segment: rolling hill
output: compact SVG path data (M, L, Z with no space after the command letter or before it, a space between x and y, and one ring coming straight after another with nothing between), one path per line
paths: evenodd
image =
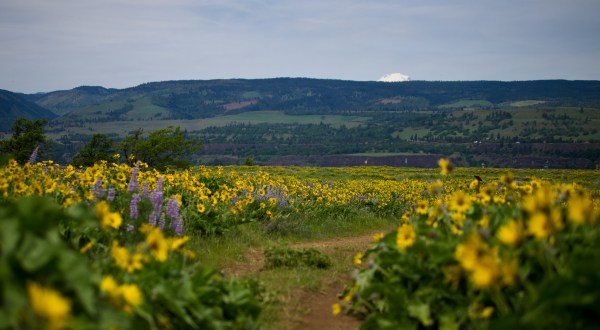
M297 78L275 78L271 79L251 79L172 81L149 83L126 89L107 89L102 87L84 86L65 91L58 91L45 94L28 96L29 100L61 116L58 122L87 122L171 119L198 119L250 111L276 110L295 115L318 114L348 114L352 112L368 112L469 107L468 103L460 102L477 100L476 105L492 106L517 102L530 101L552 106L591 106L600 104L600 81L573 81L557 80L508 82L492 81L442 82L414 81L396 83L368 82Z
M0 122L0 131L10 131L13 121L18 118L25 118L31 120L39 119L41 118L52 119L57 117L57 115L50 111L22 97L18 94L4 90L0 90L0 118L3 118Z

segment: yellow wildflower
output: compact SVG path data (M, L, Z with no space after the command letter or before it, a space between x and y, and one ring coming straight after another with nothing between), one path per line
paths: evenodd
M462 243L457 245L455 252L455 257L459 262L464 269L468 271L473 271L479 262L480 257L486 253L487 247L478 234L473 233Z
M541 212L537 212L531 216L528 222L528 233L532 235L538 239L544 239L549 236L552 232L552 225L549 218L548 218L547 214Z
M131 314L133 311L133 307L138 306L142 301L142 294L140 290L137 285L133 284L124 284L119 287L119 292L124 302L123 309L124 311Z
M190 240L190 237L188 236L185 236L181 237L171 238L167 241L169 241L169 248L171 251L175 251L181 248L184 244Z
M486 307L484 307L480 314L480 317L483 318L490 318L494 311L494 307L488 306Z
M460 190L454 193L451 197L448 204L448 208L449 210L463 213L466 213L469 208L470 208L471 204L471 200L470 196L465 193L464 191Z
M335 303L333 304L332 305L332 312L334 316L336 316L340 314L342 310L341 305L339 303Z
M144 224L139 230L145 234L146 234L146 243L151 253L157 261L163 262L167 260L169 249L169 245L163 234L159 228L150 225Z
M512 187L512 183L514 180L514 178L511 172L509 172L501 176L500 181L504 186L508 187Z
M383 240L384 234L385 233L380 232L373 234L373 241L375 242L379 242L382 238Z
M118 229L122 223L122 218L120 214L116 212L111 212L109 204L105 201L101 201L96 204L95 208L97 216L99 217L102 225L104 229L111 228Z
M197 207L197 211L200 213L204 213L206 209L206 208L202 203L198 203L196 209Z
M125 174L121 172L119 172L116 177L118 181L122 181L121 182L126 180L127 178Z
M432 182L431 182L428 187L428 189L429 193L434 194L434 193L439 194L443 192L443 183L441 180L437 180Z
M425 200L421 200L417 203L416 212L416 213L420 215L427 214L429 205L428 206L428 202Z
M108 275L110 276L105 276L102 280L100 285L100 289L102 292L106 292L109 296L114 297L118 295L118 289L119 287L117 283L112 276Z
M585 198L581 196L574 196L569 199L567 206L568 220L574 223L578 224L582 224L587 222L591 222L592 218L593 210L593 206L591 198Z
M362 264L362 259L363 255L362 252L358 252L354 257L354 264L357 265L357 266Z
M113 241L113 244L111 248L111 255L115 261L116 265L130 273L143 268L143 263L146 259L144 255L140 253L131 254L126 247L119 246L118 241Z
M413 226L409 224L403 224L398 228L397 235L397 243L398 247L401 251L405 251L409 247L413 245L416 241L416 234L415 230Z
M94 242L93 240L85 244L84 246L80 248L80 252L84 254L90 250L93 246Z
M495 236L503 243L510 246L515 246L519 244L523 237L524 231L521 225L517 220L511 219L506 223L499 228Z
M498 278L500 274L500 266L497 257L493 254L486 254L477 261L472 272L472 281L474 286L481 289L486 288L492 285Z
M27 293L30 304L34 312L46 322L48 329L64 329L71 316L71 303L69 299L63 296L57 291L53 289L44 287L34 282L27 283Z
M438 161L442 175L446 175L450 173L452 171L453 167L453 166L449 159L445 158L443 158Z

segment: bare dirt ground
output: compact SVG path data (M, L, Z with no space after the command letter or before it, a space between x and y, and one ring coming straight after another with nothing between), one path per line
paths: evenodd
M361 323L358 319L345 315L333 316L331 305L338 302L337 296L350 279L350 274L323 279L318 292L300 289L294 290L281 302L294 301L299 307L297 313L301 315L299 319L290 319L289 329L305 329L309 330L318 329L344 330L357 329ZM352 262L354 256L357 252L366 250L373 241L373 233L359 236L336 238L324 241L306 242L289 245L295 249L303 249L314 248L329 256L333 255L342 256ZM226 274L241 277L260 272L264 264L263 249L252 249L246 255L246 261L238 263L224 270Z

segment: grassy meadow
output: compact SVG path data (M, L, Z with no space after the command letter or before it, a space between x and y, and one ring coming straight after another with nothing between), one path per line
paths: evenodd
M599 171L587 170L524 170L453 168L447 160L441 160L439 169L376 167L330 168L240 166L214 167L201 166L183 170L159 172L139 163L131 168L116 155L113 163L102 162L88 168L63 167L49 161L20 165L13 161L0 167L0 265L1 289L0 328L51 329L107 328L146 329L297 329L307 325L316 309L341 321L343 313L349 315L363 329L398 328L437 328L594 327L600 301L596 261L600 261L600 230ZM325 307L311 302L329 299Z

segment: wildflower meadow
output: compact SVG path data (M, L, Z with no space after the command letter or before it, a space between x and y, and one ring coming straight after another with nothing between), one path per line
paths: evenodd
M341 168L263 167L250 166L204 167L159 172L140 162L131 167L116 156L113 163L103 161L88 167L60 166L50 161L21 164L11 160L0 169L0 329L260 329L265 302L259 282L227 275L200 262L197 251L190 246L190 241L200 242L248 223L272 224L283 221L340 214L357 211L395 220L397 229L375 235L371 247L356 254L353 277L332 307L334 314L344 313L360 317L364 329L437 328L481 328L548 327L587 328L599 323L594 316L600 314L600 273L596 264L600 261L598 171L517 170L452 168L449 160L440 161L440 169L372 167Z

